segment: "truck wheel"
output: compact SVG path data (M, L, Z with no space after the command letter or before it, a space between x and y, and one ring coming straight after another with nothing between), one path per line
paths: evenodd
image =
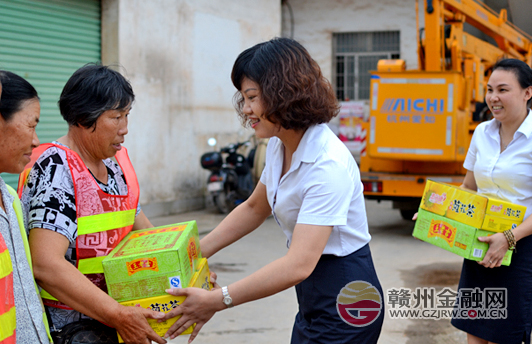
M400 209L401 217L405 220L412 220L412 218L417 211L417 209Z

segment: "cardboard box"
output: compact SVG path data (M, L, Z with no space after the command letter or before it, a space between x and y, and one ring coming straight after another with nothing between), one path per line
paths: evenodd
M427 180L420 207L425 210L460 222L474 227L496 232L502 232L508 229L514 228L522 222L526 211L526 207L518 205L490 196L479 194L473 191L461 188L456 186L429 180Z
M165 293L165 295L134 300L120 302L121 305L128 306L142 307L144 308L167 313L172 309L176 307L184 301L185 297L179 297L171 295ZM212 285L210 282L210 274L208 266L207 259L204 258L200 260L198 268L199 270L195 272L190 282L189 287L195 287L207 290L212 290ZM153 319L148 319L148 322L155 332L162 337L166 332L179 318L180 316L159 323ZM183 334L188 334L192 333L195 324L182 333ZM118 335L119 343L123 342L122 338Z
M512 229L518 226L522 221L518 221L500 217L488 214L486 214L481 228L493 232L503 232L507 230Z
M493 235L494 233L476 228L422 209L419 209L418 215L413 232L413 236L419 239L444 249L465 258L477 261L481 261L484 257L488 249L489 244L478 241L478 237ZM502 265L509 265L511 261L512 251L508 250L503 259Z
M110 253L102 262L109 295L119 302L146 297L165 295L165 289L189 285L193 273L197 270L201 256L197 226L195 221L181 223L131 232Z

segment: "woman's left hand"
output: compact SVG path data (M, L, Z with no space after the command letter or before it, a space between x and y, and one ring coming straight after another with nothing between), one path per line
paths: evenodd
M193 341L205 323L210 320L215 313L227 307L222 302L223 297L220 289L214 289L209 291L199 288L173 288L165 291L169 294L176 296L185 296L186 298L183 303L169 312L159 321L163 321L181 315L181 317L169 328L164 337L173 339L179 335L192 325L197 323L189 339L189 343Z
M477 263L487 268L492 268L501 266L502 261L509 247L508 242L506 238L503 233L497 233L490 236L484 237L479 237L478 240L489 244L489 248L483 260Z

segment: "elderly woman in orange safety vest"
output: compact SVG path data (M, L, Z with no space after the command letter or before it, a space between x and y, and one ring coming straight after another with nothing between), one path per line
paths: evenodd
M61 114L68 124L68 133L50 144L44 144L34 151L31 162L19 180L19 192L28 221L29 239L36 281L42 288L41 294L49 316L50 329L55 343L63 343L65 333L91 332L99 343L117 343L116 330L126 343L167 342L155 333L148 323L147 318L157 319L165 314L141 308L123 306L108 296L101 261L131 230L153 227L139 207L139 188L136 176L123 143L128 130L128 118L134 99L134 94L130 84L121 74L104 66L91 64L78 69L67 82L58 101ZM82 338L75 341L83 343Z
M20 201L14 190L3 181L0 176L0 344L31 343L51 343L47 332L46 317L43 311L42 304L37 288L34 282L27 238ZM21 77L13 73L5 71L0 71L0 173L5 172L19 174L30 159L31 151L40 144L35 129L40 117L40 105L38 96L34 87Z

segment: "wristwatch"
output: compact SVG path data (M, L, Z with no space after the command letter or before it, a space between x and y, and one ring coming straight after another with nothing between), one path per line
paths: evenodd
M227 286L223 286L225 287L222 287L223 301L224 304L229 308L233 307L232 299L229 294Z

